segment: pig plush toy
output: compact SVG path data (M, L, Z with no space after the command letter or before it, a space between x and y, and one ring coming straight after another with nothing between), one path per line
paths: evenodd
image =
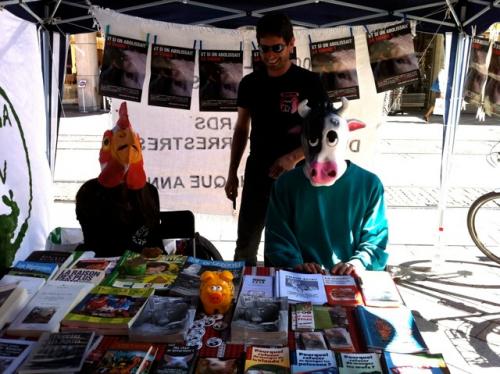
M366 127L361 121L343 118L343 113L347 108L347 100L343 98L341 108L337 109L327 100L310 108L305 101L300 104L298 110L304 121L302 131L302 146L305 158L304 164L282 175L274 184L267 213L264 256L266 266L287 267L295 270L314 273L325 272L336 274L348 274L365 269L374 270L382 270L385 266L388 257L385 251L388 238L388 228L385 214L384 193L383 185L376 175L360 167L346 158L351 132Z
M231 306L234 294L233 275L230 271L225 270L223 271L206 271L201 274L200 296L205 312L210 315L217 313L225 313Z

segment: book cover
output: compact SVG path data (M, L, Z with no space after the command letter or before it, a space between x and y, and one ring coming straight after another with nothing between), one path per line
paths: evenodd
M246 358L244 368L245 373L266 372L280 374L288 374L290 371L290 360L288 347L272 347L248 346L246 352Z
M393 280L390 273L385 271L364 271L358 279L365 306L397 307L404 304Z
M96 284L100 283L104 279L105 275L105 270L101 270L79 269L71 268L69 269L64 269L56 276L55 280L63 281L76 282L82 282Z
M354 352L355 348L353 343L349 332L346 328L342 327L332 327L323 331L324 336L329 348L330 349L335 351Z
M323 278L325 286L325 290L328 304L333 305L354 306L363 304L363 299L359 288L354 278L350 275L325 275Z
M192 324L196 313L197 303L197 298L183 297L170 297L153 295L149 299L137 318L129 330L129 337L131 341L161 342L174 343L183 343L187 332Z
M192 257L188 257L184 266L174 282L170 291L171 293L180 295L191 296L198 296L200 287L200 276L205 271L221 271L226 270L231 271L233 275L234 293L236 298L239 293L243 277L243 272L245 264L244 261L219 261L205 260Z
M313 305L313 311L315 327L317 329L323 330L334 327L344 327L348 326L349 322L348 323L347 308L340 306L319 306Z
M304 302L302 303L292 304L291 310L294 315L292 318L295 329L291 330L298 331L314 331L315 329L313 309L312 303L308 302Z
M312 304L321 305L326 303L327 301L323 279L323 275L319 274L311 274L295 273L283 270L278 270L276 277L276 283L279 284L279 295L276 296L288 297L289 301L296 302L311 302Z
M5 374L13 374L24 361L31 351L36 343L35 341L31 341L11 339L0 339L0 373Z
M137 374L142 373L146 364L146 359L153 349L152 345L148 343L141 343L116 341L112 343L96 367L94 373L124 373Z
M195 374L215 374L213 373L222 374L238 374L242 373L242 359L238 358L231 358L209 357L200 357L197 362Z
M93 258L89 259L80 259L75 262L70 268L79 269L98 270L102 270L106 271L111 264L112 263L109 259L103 258Z
M46 263L30 261L18 261L8 272L9 275L26 276L42 278L46 279L50 279L57 271L59 267L56 263Z
M187 257L179 255L161 255L154 259L148 259L137 253L131 251L127 251L103 285L107 285L115 287L126 288L147 288L152 287L159 290L166 290L170 288L174 282L186 261ZM139 259L144 260L146 267L145 273L141 275L131 275L126 272L127 262Z
M327 350L328 348L325 340L321 331L314 331L310 332L295 332L295 341L297 349L302 350Z
M378 353L337 353L336 356L339 370L339 374L363 374L367 373L374 374L382 374L382 369Z
M323 349L309 350L305 350L297 349L294 353L294 358L293 363L291 366L291 370L292 374L321 372L322 373L330 373L334 374L338 372L335 358L333 354L330 350Z
M361 333L365 341L366 347L369 352L377 352L386 351L400 353L414 353L427 351L427 347L419 331L411 310L404 306L393 308L382 308L362 306L356 306L355 311Z
M91 284L84 283L66 282L50 280L43 286L27 304L16 318L7 329L7 333L17 336L38 337L44 332L57 332L60 326L60 322L66 314L83 296L87 294L92 287Z
M154 293L154 289L132 289L118 288L103 286L97 286L88 294L66 315L61 324L65 327L85 327L116 328L127 333L128 329L144 306L149 296Z
M156 357L158 353L159 349L157 346L153 346L152 350L149 352L145 358L144 367L143 365L142 372L144 374L148 374L153 372L153 367L155 363Z
M29 300L27 291L16 283L0 285L0 331L6 323L11 323L13 320L19 313Z
M253 296L260 297L273 297L274 295L273 288L274 290L273 280L273 276L246 275L243 275L243 284L239 295Z
M408 354L389 352L383 352L383 363L389 373L411 373L422 372L436 374L449 374L450 371L441 353L430 354L428 353Z
M62 332L58 333L46 333L42 335L37 344L26 361L19 370L19 374L44 373L66 373L77 372L81 370L88 349L93 338L94 332Z
M165 349L159 361L155 372L158 374L192 374L195 366L194 363L197 357L198 351L197 347L184 345L168 344Z
M25 260L27 261L31 261L45 263L56 263L59 267L59 269L63 269L72 262L73 256L73 252L69 252L49 250L36 250L31 252Z
M258 298L250 296L240 296L234 311L231 326L231 343L236 344L274 345L286 344L288 337L288 302L286 298Z

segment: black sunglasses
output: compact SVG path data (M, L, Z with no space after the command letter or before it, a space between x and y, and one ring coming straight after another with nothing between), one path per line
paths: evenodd
M286 45L284 44L277 44L269 46L267 45L259 45L259 50L263 53L267 53L270 51L274 52L275 53L280 53L285 49Z

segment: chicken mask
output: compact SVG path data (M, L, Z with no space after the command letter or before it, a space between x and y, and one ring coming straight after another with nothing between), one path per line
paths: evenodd
M98 178L99 183L105 187L110 188L115 187L124 182L128 188L135 190L143 188L146 182L141 146L139 136L133 130L128 117L127 106L126 101L120 105L119 112L119 118L114 128L105 132L103 136L99 159L101 166L101 172Z

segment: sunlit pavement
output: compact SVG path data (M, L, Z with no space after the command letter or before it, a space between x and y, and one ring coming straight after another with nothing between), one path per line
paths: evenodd
M426 124L419 114L386 117L379 129L376 153L371 169L379 175L385 186L390 227L389 268L396 278L405 303L414 311L420 328L432 352L443 352L452 373L465 373L500 372L500 266L487 260L473 244L467 231L466 222L467 210L472 201L484 193L500 186L500 169L494 169L486 161L485 155L500 138L500 120L488 118L486 123L477 123L472 115L463 113L457 133L447 192L447 208L444 215L444 232L441 246L435 246L438 229L437 206L440 194L440 167L442 136L441 117L433 117L430 124ZM62 119L60 127L54 190L56 202L52 227L78 227L74 212L74 197L81 183L99 174L98 152L103 131L112 125L108 114L87 116L74 116ZM232 259L236 234L236 217L218 217L196 214L196 230L214 243L226 260ZM258 259L263 260L261 247Z

